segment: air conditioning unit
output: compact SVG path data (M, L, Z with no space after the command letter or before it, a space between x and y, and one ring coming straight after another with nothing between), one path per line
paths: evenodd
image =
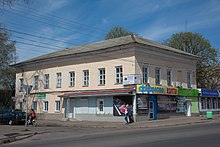
M181 87L182 86L181 82L176 82L175 85L177 87Z
M141 76L139 75L127 75L123 76L123 85L128 85L137 84L141 84Z

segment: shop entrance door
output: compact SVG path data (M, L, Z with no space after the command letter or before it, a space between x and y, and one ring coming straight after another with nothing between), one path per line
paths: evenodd
M149 101L149 119L154 119L154 101Z

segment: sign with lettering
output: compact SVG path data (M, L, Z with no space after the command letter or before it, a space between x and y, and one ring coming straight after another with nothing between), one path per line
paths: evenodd
M176 88L171 87L167 87L167 94L170 95L178 95L178 89Z
M147 85L137 85L136 93L137 92L138 93L153 94L166 94L166 88L161 86L157 86Z
M218 90L205 89L201 89L201 96L205 97L203 96L212 97L219 97L219 93Z
M178 88L178 95L180 96L193 97L197 97L199 95L199 91L196 89L181 88L180 88Z
M44 93L42 94L38 94L34 95L36 96L36 98L42 99L46 99L46 94Z

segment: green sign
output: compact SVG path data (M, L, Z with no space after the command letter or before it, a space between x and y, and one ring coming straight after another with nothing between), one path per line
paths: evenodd
M43 94L36 94L36 98L42 99L46 99L46 94L45 93Z
M198 97L199 93L200 92L196 89L192 89L182 88L178 88L178 96L192 97Z

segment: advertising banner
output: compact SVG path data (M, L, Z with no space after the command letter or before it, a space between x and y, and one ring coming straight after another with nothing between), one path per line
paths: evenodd
M178 88L178 94L179 96L192 97L198 97L199 93L200 92L196 89L181 88L180 88Z
M173 87L158 86L152 85L137 85L136 90L137 93L148 94L156 94L171 95L178 95L178 89Z
M205 89L201 89L201 96L206 97L219 97L219 93L218 90Z

